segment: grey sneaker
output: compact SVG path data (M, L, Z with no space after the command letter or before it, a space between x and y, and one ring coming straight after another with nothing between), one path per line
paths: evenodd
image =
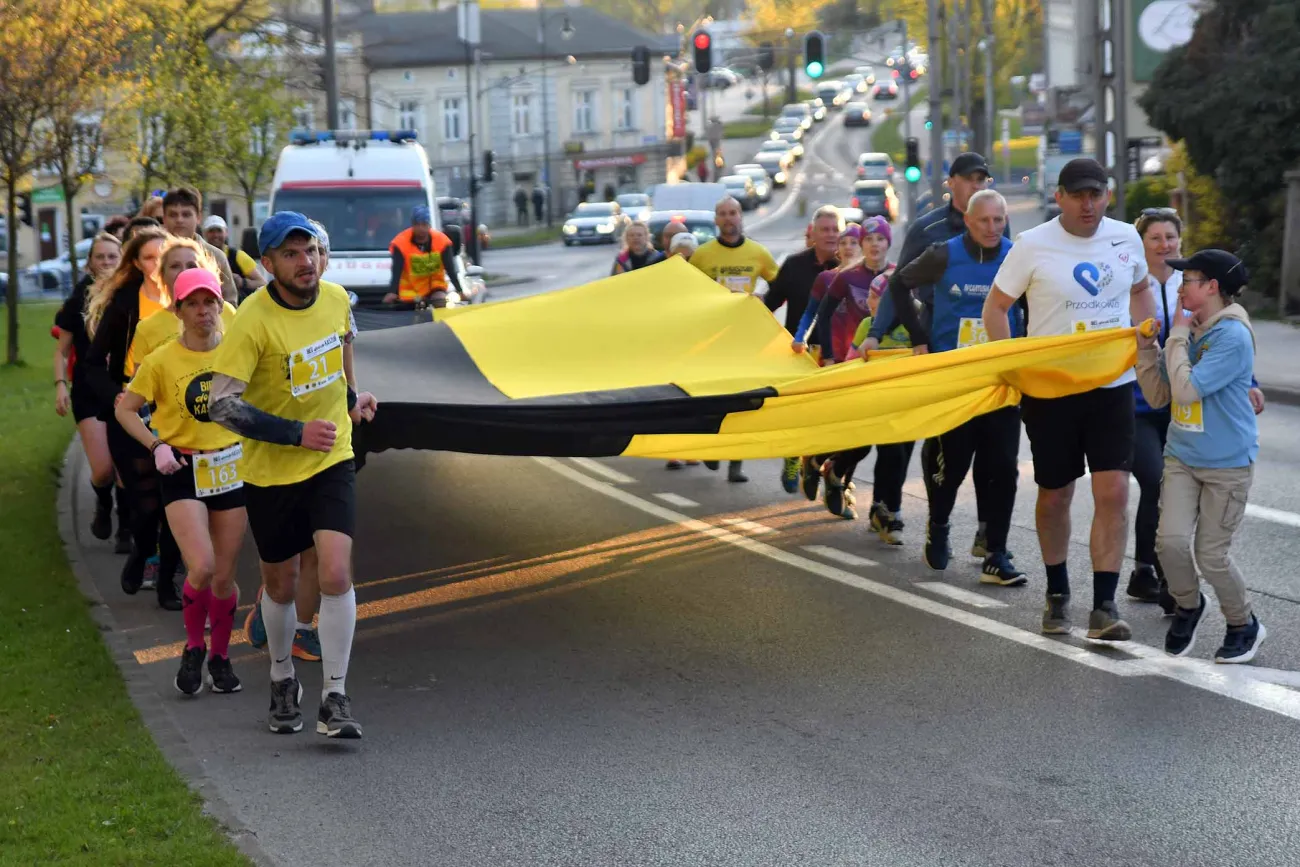
M1128 624L1120 618L1116 604L1111 601L1103 603L1102 607L1093 610L1090 615L1087 636L1090 639L1106 641L1126 641L1131 639L1132 633Z
M295 676L287 679L271 682L271 700L269 722L270 731L281 734L296 733L303 729L303 719L300 708L300 702L303 690L301 685Z
M350 710L350 698L341 693L329 693L321 703L318 713L317 732L331 738L350 739L360 739L362 735L362 728L352 716Z
M1048 594L1042 619L1041 633L1050 635L1059 634L1069 634L1070 624L1067 608L1070 597L1069 594Z

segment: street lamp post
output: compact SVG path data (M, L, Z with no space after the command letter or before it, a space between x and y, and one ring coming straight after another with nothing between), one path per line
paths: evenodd
M542 72L542 103L543 149L542 181L545 198L546 221L548 228L553 226L552 189L550 175L548 77L546 63L548 50L546 28L546 17L543 2L538 1L538 41ZM561 35L564 40L572 39L574 29L566 16Z
M796 73L795 54L795 31L791 28L786 28L784 35L787 41L787 104L797 103L797 90L795 80Z

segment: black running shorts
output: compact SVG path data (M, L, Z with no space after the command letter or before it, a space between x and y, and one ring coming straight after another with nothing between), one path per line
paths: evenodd
M164 507L180 500L194 500L204 503L210 511L220 511L246 507L246 497L244 487L201 498L197 496L194 472L194 455L179 455L185 459L185 464L175 473L168 475L160 475L161 482L160 487ZM159 448L169 447L164 445Z
M249 525L261 560L267 563L283 562L314 546L314 533L323 530L336 531L352 537L355 532L355 468L352 459L331 466L304 481L287 485L262 487L245 483L244 488Z
M1134 386L1130 383L1113 387L1101 388L1061 398L1041 399L1024 396L1021 404L1022 416L1031 447L1036 485L1046 489L1060 489L1082 477L1085 472L1131 471L1135 431Z

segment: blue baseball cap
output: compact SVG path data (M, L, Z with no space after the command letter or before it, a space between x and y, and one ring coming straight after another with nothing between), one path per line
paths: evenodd
M319 232L308 218L301 213L290 211L281 211L273 214L263 224L258 235L258 247L260 255L265 255L268 250L279 247L292 232L300 231L315 239L320 240Z
M431 225L432 221L431 209L427 206L423 205L419 205L412 209L411 221L412 225L421 224L427 224Z

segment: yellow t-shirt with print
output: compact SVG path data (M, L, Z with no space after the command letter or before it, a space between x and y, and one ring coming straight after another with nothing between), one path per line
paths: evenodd
M321 283L315 300L306 308L293 308L282 302L273 286L249 295L226 332L213 370L248 384L242 399L263 412L304 423L322 418L336 425L336 439L333 449L326 454L298 446L285 446L244 438L241 474L247 483L263 487L294 484L309 478L334 465L352 458L351 422L347 409L347 385L343 370L343 345L356 334L347 293L332 284Z
M717 282L733 292L751 294L755 291L757 278L771 282L777 274L778 266L766 247L746 237L738 246L730 247L715 238L700 246L690 257L690 263Z
M161 308L139 322L127 355L127 373L131 374L144 359L163 346L177 339L181 331L181 322L172 310ZM228 329L236 313L236 307L224 301L221 317L224 330Z
M178 340L173 340L143 359L127 389L155 405L150 422L161 440L178 448L197 451L213 451L229 447L239 440L237 435L210 420L208 410L212 379L212 367L217 351L199 352L188 349Z

